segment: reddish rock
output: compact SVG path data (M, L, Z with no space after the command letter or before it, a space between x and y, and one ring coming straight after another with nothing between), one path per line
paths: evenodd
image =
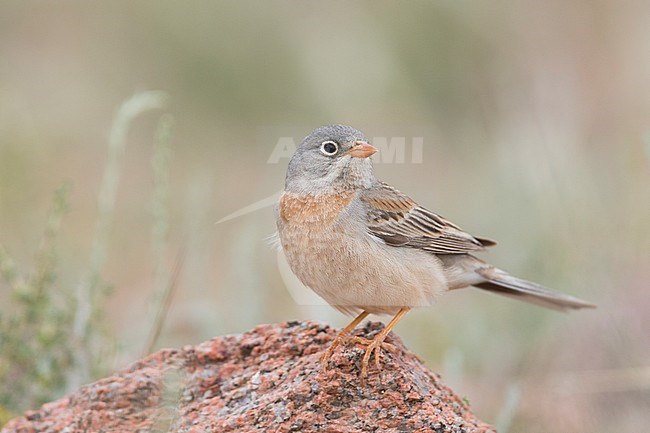
M367 385L361 386L359 376L363 347L352 345L337 349L331 359L330 368L324 372L318 361L319 354L333 338L335 331L316 322L292 323L260 326L245 334L215 338L196 346L189 346L179 350L162 350L107 378L85 386L73 394L10 421L0 433L74 432L127 432L168 431L194 433L205 432L323 432L494 432L493 428L479 421L463 401L441 382L438 376L427 369L416 356L407 352L400 340L391 334L392 342L398 349L393 353L384 351L381 375L371 361ZM356 330L357 335L373 336L383 325L370 322L365 328Z

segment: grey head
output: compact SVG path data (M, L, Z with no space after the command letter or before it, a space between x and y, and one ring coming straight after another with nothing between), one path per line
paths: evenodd
M315 195L330 192L343 190L367 188L373 183L374 179L370 157L378 150L369 144L363 133L349 126L343 125L330 125L320 127L311 132L300 144L290 161L287 172L285 187L286 191Z

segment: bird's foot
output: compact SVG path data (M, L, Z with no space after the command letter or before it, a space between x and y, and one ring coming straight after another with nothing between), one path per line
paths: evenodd
M341 345L346 345L351 338L347 333L341 332L335 338L326 350L322 354L319 359L319 361L322 366L323 370L327 370L329 365L329 361L336 348Z
M380 373L382 369L380 362L380 357L383 349L393 353L397 350L395 346L384 341L388 335L380 332L373 340L355 336L350 338L350 341L367 346L364 356L362 360L361 381L362 385L365 385L365 378L367 377L368 369L368 364L374 351L375 356L374 359L376 368Z
M350 332L365 318L370 314L364 310L350 323L342 330L338 333L333 341L330 345L324 352L321 356L319 360L322 366L323 370L327 369L331 355L332 355L335 348L340 345L347 343L350 337L349 336Z

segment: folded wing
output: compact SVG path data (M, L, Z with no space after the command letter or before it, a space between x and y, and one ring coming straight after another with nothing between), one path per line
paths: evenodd
M405 246L424 250L436 254L467 254L496 244L492 241L475 237L465 232L459 227L440 216L420 206L409 197L381 181L377 181L373 187L362 192L361 199L367 207L368 229L371 234L394 246Z

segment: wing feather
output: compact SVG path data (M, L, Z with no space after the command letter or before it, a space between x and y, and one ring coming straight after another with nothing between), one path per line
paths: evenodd
M371 234L394 246L406 246L421 249L436 254L463 254L479 250L495 244L493 241L475 237L465 232L459 227L442 217L420 206L410 198L389 185L379 181L373 187L364 191L360 197L367 207L368 229Z

